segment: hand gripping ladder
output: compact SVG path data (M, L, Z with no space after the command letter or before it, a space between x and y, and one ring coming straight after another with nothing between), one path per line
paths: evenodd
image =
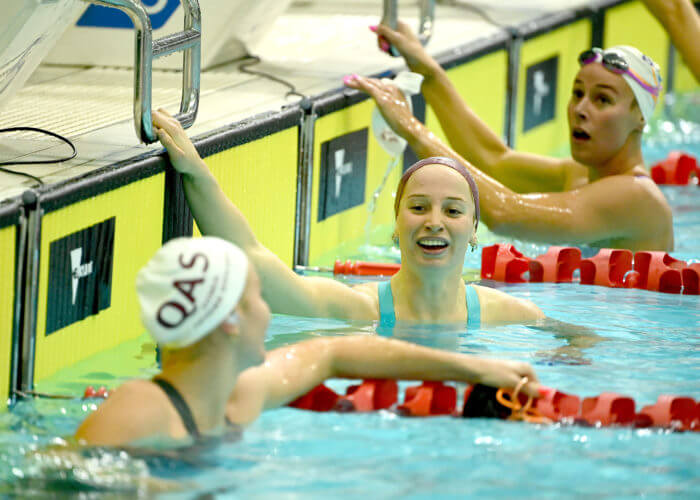
M424 47L432 36L435 13L435 0L418 0L420 7L419 27L418 38ZM398 0L383 0L383 15L380 23L388 26L395 31L398 26ZM395 47L390 46L389 53L396 57L400 55Z
M184 11L184 30L156 40L152 40L152 28L148 14L140 0L84 0L90 3L120 9L130 17L135 27L134 102L134 122L137 135L142 142L151 143L157 140L152 123L152 63L154 58L166 56L176 52L184 51L183 64L182 94L179 114L174 115L184 128L189 128L194 122L198 110L200 83L201 51L201 18L198 0L180 0Z

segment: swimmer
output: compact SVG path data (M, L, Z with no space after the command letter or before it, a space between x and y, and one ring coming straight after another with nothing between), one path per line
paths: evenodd
M329 278L299 276L257 240L245 217L225 195L179 123L164 111L153 111L156 133L167 151L175 169L182 174L188 204L202 233L231 241L240 247L252 261L261 279L264 298L274 313L313 317L325 317L352 320L378 320L389 326L396 320L429 323L450 323L463 322L476 327L481 323L516 322L530 321L545 318L540 309L530 301L513 297L492 288L464 284L462 273L465 254L469 244L475 243L475 232L478 224L479 194L471 175L460 162L445 158L432 158L421 161L406 171L400 182L395 201L396 236L401 253L401 269L388 282L359 284L352 287Z
M265 352L264 341L270 316L269 308L261 296L259 279L254 265L238 247L217 237L179 238L166 243L137 274L137 290L143 323L162 350L162 372L150 380L133 380L122 385L80 425L75 436L82 444L113 446L162 444L164 439L180 445L195 444L201 440L220 439L227 428L248 424L256 419L262 411L285 405L331 377L451 380L512 388L527 376L525 392L535 397L549 390L539 385L536 375L527 363L492 360L427 348L396 340L367 335L316 339Z
M697 82L700 82L700 50L698 50L698 41L700 37L700 16L690 0L642 0L646 7L663 26L669 34L674 46L678 51L693 74Z
M390 83L354 75L345 78L346 85L369 94L375 101L390 126L410 144L419 157L446 156L462 160L477 182L481 196L483 221L493 232L532 241L561 244L587 244L600 247L672 251L673 245L672 211L662 193L648 175L642 158L641 140L644 127L651 117L661 88L659 67L635 48L624 46L586 51L579 57L580 69L574 80L568 111L572 159L558 159L512 150L468 107L440 65L428 55L417 38L406 24L400 22L398 32L382 25L372 28L379 36L394 45L403 56L410 69L424 76L423 93L428 103L435 112L452 148L444 144L411 114L401 93Z

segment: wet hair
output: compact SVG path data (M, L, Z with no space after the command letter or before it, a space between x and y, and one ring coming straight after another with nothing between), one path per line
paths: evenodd
M462 175L468 183L474 204L475 208L474 216L475 220L475 231L478 226L480 212L479 207L479 195L476 183L471 175L463 164L451 158L445 157L429 157L415 163L405 171L398 184L394 205L395 216L398 216L399 207L405 186L409 178L419 169L427 165L437 164L446 166L456 171Z

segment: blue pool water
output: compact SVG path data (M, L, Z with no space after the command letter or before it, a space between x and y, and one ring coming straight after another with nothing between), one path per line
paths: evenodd
M22 498L31 494L85 498L121 498L125 495L151 497L140 477L175 479L182 491L163 493L163 498L408 498L496 496L506 498L696 498L700 485L700 434L623 428L591 428L557 425L545 426L492 420L443 417L418 419L402 418L388 411L369 414L319 414L286 408L267 412L246 431L242 441L179 459L146 459L108 450L66 461L26 456L27 452L60 442L58 437L70 435L96 402L41 400L20 403L10 412L0 415L0 495L21 491ZM440 348L484 356L524 360L534 365L543 384L586 397L613 390L633 397L639 407L654 402L659 394L681 394L700 399L700 298L635 290L610 289L573 284L494 284L514 295L535 301L551 318L588 328L602 338L588 348L573 349L551 332L518 324L465 331L463 326L399 326L389 335ZM674 257L700 261L700 186L662 188L673 208L676 249ZM374 324L274 316L269 349L319 335L345 335L354 330L373 334ZM658 130L650 150L644 151L650 162L663 156L670 146ZM534 257L547 247L515 241L517 247ZM467 255L466 268L479 268L480 252ZM700 141L678 145L700 156ZM333 379L328 385L340 392L351 382ZM96 375L95 384L114 382ZM66 479L80 477L82 482Z

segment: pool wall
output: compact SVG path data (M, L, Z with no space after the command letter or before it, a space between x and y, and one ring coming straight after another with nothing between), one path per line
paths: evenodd
M18 347L20 319L22 314L22 259L18 259L16 255L23 255L26 229L26 220L22 206L16 199L14 202L0 208L0 265L0 397L2 401L0 409L5 405L7 398L17 381L18 370L15 363L19 362L20 357L18 352L14 352Z
M100 169L77 180L36 189L36 199L16 199L0 207L0 395L11 395L14 389L30 390L62 368L142 334L133 282L137 271L162 243L174 237L199 233L186 206L181 179L167 165L166 156L146 155ZM276 113L253 117L195 138L195 143L224 190L248 218L260 240L290 265L317 263L342 243L363 238L370 196L383 177L390 158L373 137L371 128L372 102L355 91L340 88ZM665 70L665 83L677 83L679 89L697 88L662 28L638 1L602 1L589 8L554 14L449 51L438 56L458 90L479 116L512 146L535 153L567 152L568 132L565 111L579 53L592 45L631 44L652 56ZM393 218L391 189L383 190L372 223L390 225ZM434 114L421 96L414 97L414 111L437 135L445 137ZM390 174L386 185L395 186L401 173L399 167ZM409 150L401 161L405 167L415 159Z

